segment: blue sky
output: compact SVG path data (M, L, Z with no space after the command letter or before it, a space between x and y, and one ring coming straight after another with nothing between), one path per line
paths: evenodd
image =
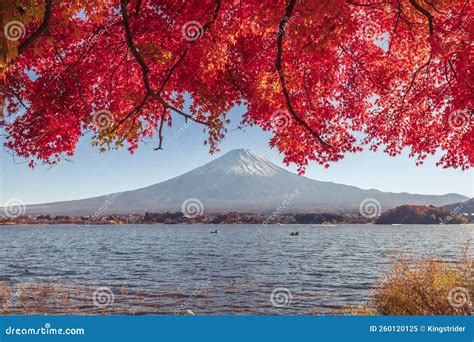
M184 120L176 116L174 126L165 130L164 151L154 151L156 141L141 145L135 154L131 155L125 150L100 153L91 144L90 137L83 137L71 162L64 162L52 168L39 166L32 170L27 167L26 163L15 164L8 152L0 151L0 163L2 178L0 196L0 207L12 198L19 199L27 204L84 198L143 187L174 177L210 161L235 148L248 148L266 157L276 164L286 168L282 163L283 156L268 147L269 134L257 127L249 128L244 131L232 130L221 144L221 152L216 155L209 155L207 146L202 145L205 138L201 125L195 124L184 127ZM366 189L375 188L383 191L406 192L425 194L443 194L453 192L473 197L473 172L439 168L435 166L436 157L429 158L423 166L417 168L413 159L408 158L408 152L401 156L391 157L381 152L375 153L367 151L359 154L347 155L345 159L327 169L315 164L309 165L306 176L315 179L353 185ZM229 115L237 123L244 108L234 108ZM288 170L295 171L296 166L289 166Z

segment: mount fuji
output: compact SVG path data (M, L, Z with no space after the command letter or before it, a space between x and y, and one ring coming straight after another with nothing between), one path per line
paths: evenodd
M180 211L184 201L191 198L201 200L205 212L241 211L250 212L271 212L284 204L284 211L293 212L326 211L341 211L358 210L360 203L369 198L377 199L383 210L405 204L415 204L440 206L462 201L467 197L456 194L436 195L424 195L384 192L372 189L366 190L357 187L315 180L292 173L272 163L267 159L247 149L237 149L230 152L202 166L174 178L140 189L114 194L85 199L26 206L26 215L48 214L91 215L101 209L106 214L120 214L169 211Z

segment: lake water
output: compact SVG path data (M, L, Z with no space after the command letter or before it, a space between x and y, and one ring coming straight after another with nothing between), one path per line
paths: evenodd
M68 300L77 302L77 313L94 313L97 307L92 305L91 294L97 287L108 287L113 294L113 301L108 297L110 306L99 307L112 313L130 313L128 306L137 314L172 314L190 309L197 314L303 314L327 312L349 305L361 305L367 301L373 288L389 265L390 257L404 251L418 256L431 255L454 261L458 258L462 243L474 237L474 225L426 226L343 225L331 226L297 225L265 226L257 225L130 225L90 226L63 225L59 226L0 226L0 283L17 287L17 295L7 304L21 313L29 313L21 303L21 284L55 283L53 291L61 292L61 287L77 287ZM48 311L53 314L67 312L59 306ZM300 236L289 236L295 230L300 232ZM215 229L219 229L219 234L210 234Z

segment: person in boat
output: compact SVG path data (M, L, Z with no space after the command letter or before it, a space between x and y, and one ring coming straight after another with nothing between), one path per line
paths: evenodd
M212 231L210 232L216 234L220 232L216 229L215 231Z

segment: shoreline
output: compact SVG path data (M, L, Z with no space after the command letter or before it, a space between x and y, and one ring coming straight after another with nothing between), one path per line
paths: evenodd
M204 212L202 207L195 212L178 211L172 212L114 213L97 212L93 215L83 214L45 214L41 215L27 214L24 210L5 212L0 218L0 225L36 224L71 224L86 225L105 224L109 225L130 224L167 224L186 225L199 224L222 225L237 224L276 225L295 225L308 224L315 225L358 224L390 224L394 225L409 224L437 224L441 225L474 223L474 213L464 213L460 214L454 211L449 212L441 207L412 205L404 205L384 211L379 208L373 212L361 210L357 212L352 211L310 212L280 212L276 211L270 214L263 212L240 212L236 211L222 212Z

